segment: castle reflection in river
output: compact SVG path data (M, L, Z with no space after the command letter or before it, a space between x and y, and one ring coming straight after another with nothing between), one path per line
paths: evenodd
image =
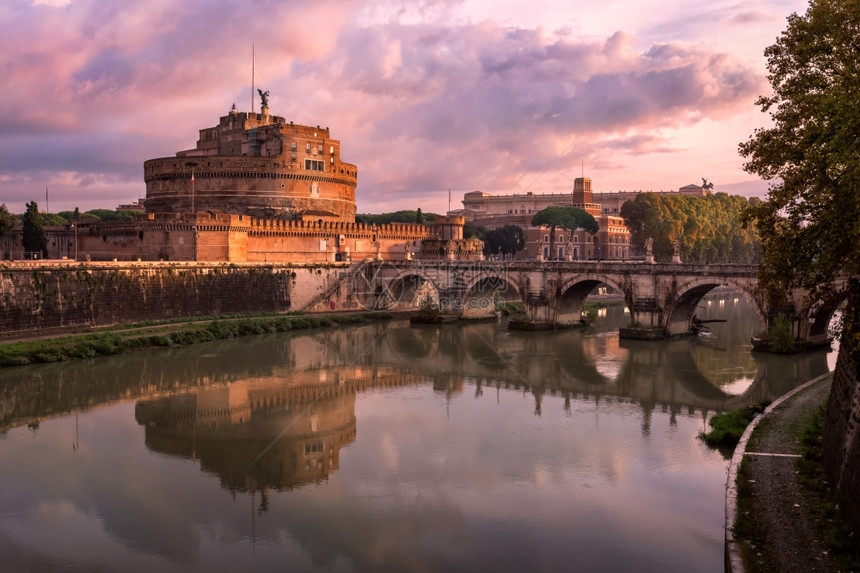
M223 486L233 491L255 491L268 488L285 489L322 480L338 467L340 449L354 441L356 435L355 394L369 388L418 380L407 375L364 371L359 367L321 370L294 371L270 378L254 378L214 387L205 387L186 394L139 401L135 408L135 419L145 427L146 446L153 450L199 460L203 470L218 475Z

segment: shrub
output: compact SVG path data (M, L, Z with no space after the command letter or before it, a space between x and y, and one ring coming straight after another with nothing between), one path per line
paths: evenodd
M774 319L772 324L767 333L767 339L771 349L775 352L782 353L790 352L794 347L794 338L792 332L791 318L784 314L778 314Z
M25 356L19 355L9 355L0 358L0 365L4 366L23 366L28 365L31 363L29 358Z
M238 325L236 323L213 321L206 329L211 332L215 339L222 339L231 338L238 335L239 333Z
M105 355L110 355L122 352L123 348L122 342L118 337L111 335L95 339L91 344L93 348L98 354Z
M716 415L708 422L712 429L709 433L700 432L699 437L709 446L714 448L723 446L732 448L736 446L746 428L756 415L762 412L769 402L763 402L756 405L736 410L723 414Z
M97 354L95 350L87 343L78 344L67 350L68 356L73 359L86 359L95 357Z
M51 363L64 361L65 357L63 353L59 351L52 352L48 351L49 352L42 352L35 354L34 359L39 363Z

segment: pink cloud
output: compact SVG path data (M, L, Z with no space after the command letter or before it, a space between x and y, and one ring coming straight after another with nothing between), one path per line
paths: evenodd
M142 161L193 146L199 129L212 125L235 103L243 110L251 108L251 42L256 50L256 86L270 90L272 112L300 123L329 126L342 143L344 159L359 165L359 204L392 206L399 199L409 205L448 188L516 191L552 164L542 183L567 181L584 159L588 164L625 165L620 156L670 155L689 146L672 140L673 131L693 128L707 118L735 117L763 90L762 72L736 53L675 39L670 24L683 36L684 17L665 24L662 39L643 46L632 21L602 35L578 36L568 9L551 35L543 27L513 28L482 18L462 17L470 1L378 4L363 0L304 0L295 2L214 0L200 4L158 0L129 0L119 3L79 0L57 7L16 0L0 6L0 71L4 78L2 101L7 112L0 120L0 200L19 212L33 189L51 185L68 190L69 201L95 201L82 207L107 207L143 195ZM721 14L734 27L761 20L774 11L753 5ZM700 12L686 13L690 25L701 26ZM741 137L725 144L732 156Z

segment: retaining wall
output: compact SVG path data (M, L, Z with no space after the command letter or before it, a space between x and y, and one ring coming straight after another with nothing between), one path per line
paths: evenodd
M860 443L860 385L857 372L860 366L860 356L856 349L856 342L843 340L834 372L834 378L828 405L823 440L823 456L830 484L836 491L836 495L841 511L851 522L855 532L860 532ZM852 325L856 329L860 323L860 287L856 281L852 281L847 305L844 311L844 320L846 325Z
M343 273L344 269L327 267L314 268L272 264L182 263L21 263L0 267L0 333L8 335L69 328L98 326L175 318L251 312L277 312L301 310Z

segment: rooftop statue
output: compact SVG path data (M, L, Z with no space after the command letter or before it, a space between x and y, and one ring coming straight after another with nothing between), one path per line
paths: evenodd
M260 89L259 89L257 90L261 98L261 106L264 107L268 107L269 90L264 91Z

